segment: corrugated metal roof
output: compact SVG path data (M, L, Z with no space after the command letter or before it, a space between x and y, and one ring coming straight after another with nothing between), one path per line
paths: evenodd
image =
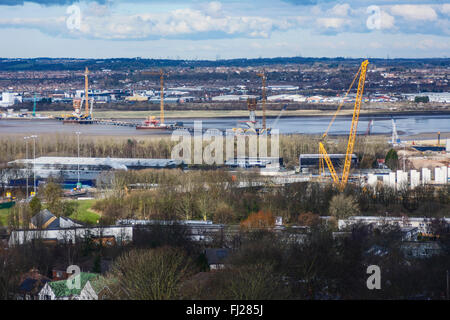
M35 163L37 165L78 165L76 164L85 165L102 165L109 166L113 168L125 166L125 167L134 166L161 166L180 165L184 162L180 160L168 159L157 159L135 158L111 158L71 157L39 157L34 160L32 159L20 159L12 161L7 164L31 164Z

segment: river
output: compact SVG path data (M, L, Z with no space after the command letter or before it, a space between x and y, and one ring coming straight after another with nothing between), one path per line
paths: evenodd
M0 120L0 134L21 134L25 135L36 134L74 133L80 131L87 135L116 136L127 136L140 135L163 134L168 132L149 130L137 130L132 127L126 127L96 124L92 125L65 124L56 120ZM399 136L417 135L425 133L450 132L450 114L436 115L413 115L399 115L395 116L397 131ZM276 127L283 134L322 134L327 127L331 117L310 116L306 117L288 117L280 118ZM361 116L358 127L358 134L365 134L369 121L374 120L371 129L371 134L391 134L392 130L391 116ZM241 117L237 118L201 118L203 129L214 129L225 130L233 127L240 126L239 121L244 121L249 119ZM348 134L351 123L351 117L337 117L329 132L330 135L343 135ZM184 118L179 120L166 120L168 122L182 121L186 127L193 127L195 119ZM267 127L271 127L275 119L267 118ZM130 121L139 122L140 120L135 119Z

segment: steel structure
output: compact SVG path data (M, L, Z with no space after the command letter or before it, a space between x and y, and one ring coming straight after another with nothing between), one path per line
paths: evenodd
M366 72L369 61L365 59L362 63L341 103L338 108L331 121L319 144L319 153L321 154L321 158L319 162L319 176L324 172L324 161L325 161L330 171L332 178L338 189L342 191L345 187L347 183L350 171L351 159L353 153L357 130L361 105L365 82ZM344 166L341 180L338 176L334 167L322 142L327 135L330 128L342 106L345 98L351 90L358 75L359 75L359 79L354 108L352 121L349 136Z
M160 69L159 72L153 72L147 71L141 72L141 74L146 75L159 75L160 77L160 124L164 124L164 76L168 74L165 74L163 70L164 69ZM149 119L150 121L150 117L149 115Z
M266 82L267 78L265 72L265 70L261 71L263 72L257 74L257 76L261 77L262 83L262 110L263 114L262 121L262 127L264 131L266 128Z

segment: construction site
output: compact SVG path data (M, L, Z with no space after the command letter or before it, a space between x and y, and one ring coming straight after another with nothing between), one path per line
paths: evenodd
M348 181L374 186L379 182L390 186L405 185L406 174L410 182L408 186L413 188L418 185L417 176L422 184L432 183L437 184L446 184L448 180L449 152L449 139L441 138L441 132L436 133L437 138L436 143L422 140L401 140L397 131L397 120L391 116L391 128L382 127L384 132L374 130L374 125L380 123L380 119L366 117L367 127L365 131L358 130L361 111L364 107L364 90L369 60L364 60L354 75L349 87L341 97L340 102L320 138L315 153L300 153L293 156L299 161L295 163L282 154L278 155L281 160L267 161L254 155L252 160L237 154L225 159L223 166L230 168L259 169L263 177L272 176L276 177L280 183L300 181L331 181L340 191L344 190ZM140 71L142 76L157 76L159 80L159 118L149 115L143 122L98 118L94 116L94 100L91 96L93 91L89 87L89 70L86 66L84 73L84 90L77 90L79 97L73 99L73 111L54 118L78 135L88 132L90 127L104 127L105 125L127 127L136 132L120 133L119 129L114 129L121 135L153 134L157 132L162 135L179 130L194 133L194 127L181 121L166 122L164 96L164 78L169 75L162 69L155 71ZM278 103L280 111L275 117L267 118L267 75L264 69L256 74L260 81L260 96L247 96L246 101L249 120L236 120L236 126L228 126L232 121L217 129L214 134L226 135L271 137L272 131L276 128L276 134L282 134L285 120L283 116L288 108L288 104ZM357 136L360 144L370 144L370 139L374 134L390 138L385 141L396 153L397 165L388 167L384 162L384 158L378 158L371 165L361 168L359 162L364 160L366 146L360 146L357 156L354 152ZM336 136L341 140L348 136L345 152L328 154L327 148L336 146ZM96 185L94 177L84 169L76 174L89 185ZM70 161L65 164L63 158L59 157L58 165L49 163L46 165L57 174L59 166L70 166ZM344 104L348 108L348 97L352 97L353 109L351 114L346 113L342 116ZM9 164L32 163L28 160L10 159ZM341 123L337 134L335 133L333 123L346 120L345 126ZM36 98L31 119L36 120ZM215 128L208 127L201 129L201 135ZM46 180L48 174L38 173L39 178ZM12 179L16 186L23 178ZM183 164L189 164L191 159L181 159ZM80 160L79 166L85 166L84 162ZM96 170L97 174L102 171L99 166ZM283 157L286 161L287 166L283 165ZM77 125L89 125L78 128ZM344 128L349 124L350 130ZM3 183L9 184L7 178ZM412 170L408 175L407 170ZM171 161L176 159L166 159Z

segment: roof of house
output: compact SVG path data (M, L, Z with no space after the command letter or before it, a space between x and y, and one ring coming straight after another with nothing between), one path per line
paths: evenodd
M88 281L97 279L99 276L98 274L82 272L80 274L80 288L78 289L75 288L71 289L68 288L67 283L68 280L63 280L50 282L48 283L56 297L67 297L77 295L79 295L84 287Z
M25 293L32 294L38 293L46 283L51 281L49 278L40 274L38 270L33 268L28 272L22 275L20 279L19 289L17 290L21 293Z
M56 218L48 209L44 209L31 218L31 222L35 227L39 227L40 228L45 226L46 227L53 222Z
M71 219L66 217L58 217L58 218L47 209L44 209L37 214L31 218L31 223L35 228L46 229L52 229L67 228L81 226L81 224L77 223Z
M115 284L117 284L118 280L115 278L108 278L101 276L94 279L89 280L90 283L96 294L99 294L102 290L106 288L111 289L111 286Z
M21 293L25 293L34 294L39 292L46 283L51 281L51 280L47 278L37 279L30 278L26 278L19 286L19 292Z

